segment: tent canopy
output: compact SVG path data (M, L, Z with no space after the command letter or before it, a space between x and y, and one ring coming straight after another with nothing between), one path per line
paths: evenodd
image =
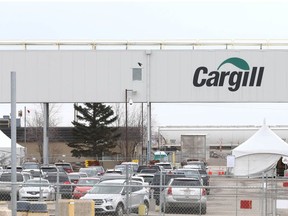
M3 164L1 165L10 165L11 161L11 139L7 136L0 130L0 158ZM20 164L22 158L23 159L25 155L25 147L21 146L21 145L16 143L17 165L18 164Z
M232 171L236 175L248 176L257 175L261 174L275 168L278 161L282 156L288 156L288 144L284 141L267 126L264 124L255 134L246 141L231 151L235 158L235 166Z

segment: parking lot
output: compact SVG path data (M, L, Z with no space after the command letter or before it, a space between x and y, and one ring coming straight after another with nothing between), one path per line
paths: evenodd
M285 203L288 199L287 188L283 186L286 179L264 179L260 178L256 179L242 178L236 178L224 176L211 176L210 185L211 190L209 195L207 195L207 211L206 215L221 216L225 215L229 216L238 215L253 216L280 215L288 215L288 209L279 204L280 201ZM155 205L155 201L152 197L150 200L150 206L149 215L178 215L182 214L185 215L203 215L196 210L192 210L186 211L182 209L173 209L168 214L160 210L160 207ZM57 202L59 207L59 202L51 201L47 201L47 206L49 215L61 215L57 211ZM1 209L5 208L9 208L10 204L9 201L1 201L0 206ZM138 215L135 213L130 213L130 215ZM75 206L77 202L75 199Z

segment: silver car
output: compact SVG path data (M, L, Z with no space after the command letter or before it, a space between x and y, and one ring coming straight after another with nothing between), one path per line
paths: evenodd
M198 210L201 215L206 214L207 202L206 190L203 188L203 184L199 178L195 178L189 177L191 178L177 178L171 179L167 186L163 192L164 201L162 207L162 208L166 213L170 211L175 208L180 208L180 210L187 209L192 209L194 214L194 209Z
M35 179L31 179L26 182L19 191L19 200L27 201L32 200L46 200L55 200L56 196L55 190L53 186L51 185L47 179L37 178L33 178Z

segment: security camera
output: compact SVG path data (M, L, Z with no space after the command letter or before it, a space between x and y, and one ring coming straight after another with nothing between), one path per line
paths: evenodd
M130 97L129 101L129 105L133 105L133 101Z

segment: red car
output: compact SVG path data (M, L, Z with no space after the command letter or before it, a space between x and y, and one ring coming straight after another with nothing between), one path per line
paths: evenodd
M85 178L80 178L73 192L73 197L74 199L78 199L83 196L96 184L100 181L100 178L94 177L87 177Z

